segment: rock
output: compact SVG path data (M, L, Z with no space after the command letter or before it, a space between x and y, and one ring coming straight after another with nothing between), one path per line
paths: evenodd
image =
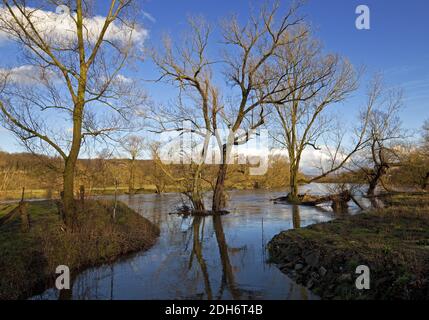
M333 299L335 295L332 293L326 293L325 296L325 298L329 300Z
M382 285L382 284L387 282L391 282L391 278L389 277L385 277L378 279L376 282L376 286L378 286Z
M306 274L308 273L311 268L311 266L307 265L302 271L301 273Z
M321 268L320 266L319 273L322 278L323 277L326 275L327 271L323 266Z
M282 272L286 272L294 268L294 264L292 263L287 263L285 264L281 264L279 267L279 268Z
M286 252L285 250L285 255L291 259L289 260L296 259L300 254L300 249L296 247L290 247L286 249L288 250Z
M302 264L298 263L299 264L296 264L294 269L297 271L301 271L299 270L303 269L304 266Z
M350 274L342 274L341 276L337 278L337 281L340 282L348 282L352 280L352 278Z
M313 267L317 267L319 262L320 254L319 252L311 252L311 253L305 256L304 259L307 264Z
M314 283L312 279L311 279L307 282L306 286L309 290L310 289L314 286Z
M310 276L311 276L312 279L318 281L320 278L319 274L315 272L312 272Z

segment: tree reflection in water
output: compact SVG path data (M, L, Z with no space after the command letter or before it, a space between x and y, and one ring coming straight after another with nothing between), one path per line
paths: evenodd
M234 271L230 261L228 248L222 223L222 218L219 216L213 216L212 219L213 227L220 258L220 263L222 267L222 276L221 283L218 294L216 296L217 299L221 299L223 295L225 288L229 291L233 299L240 299L240 292L237 288L234 277ZM205 291L207 299L212 300L213 298L213 294L208 270L206 260L204 259L203 252L205 220L210 218L194 217L193 220L192 227L193 245L189 261L188 270L191 270L193 262L196 260L202 273ZM209 254L213 252L205 252Z
M220 289L220 293L219 297L221 297L223 291L226 286L234 299L240 299L241 294L239 290L236 285L235 281L234 272L230 262L228 251L228 246L226 241L221 218L220 216L213 216L213 225L215 232L221 260L223 273L222 274L222 280Z
M292 208L292 214L293 220L292 218L293 223L293 227L294 229L298 229L301 228L301 222L300 211L300 207L297 205L293 205Z
M211 219L220 259L220 264L222 272L220 284L215 298L220 299L224 298L224 294L227 289L233 299L241 299L245 296L247 299L256 297L259 293L255 291L246 290L238 288L235 278L234 268L231 262L230 255L231 251L235 254L245 249L245 247L239 248L230 248L227 243L221 216L205 217L194 217L193 220L192 227L193 245L188 266L188 271L190 271L194 262L197 261L200 270L203 278L205 293L207 299L212 300L214 297L206 260L204 258L204 253L212 256L213 252L204 251L204 231L206 219Z
M120 199L154 223L160 226L161 234L157 242L150 250L123 257L115 262L89 269L74 275L73 292L60 292L54 288L47 289L43 294L35 296L34 299L206 299L311 299L318 298L281 273L276 266L270 264L266 252L266 244L275 235L284 230L303 227L319 222L331 220L335 215L332 211L317 207L277 206L270 201L273 197L272 192L260 192L236 191L231 205L234 212L225 216L185 218L168 213L180 201L180 197L174 194L154 195L138 195L132 198L124 196Z
M202 273L204 281L204 285L207 297L210 301L213 298L207 266L206 262L203 256L202 249L202 245L204 237L204 222L204 218L200 217L194 217L192 225L193 235L193 247L191 253L188 269L191 270L194 256L196 257Z

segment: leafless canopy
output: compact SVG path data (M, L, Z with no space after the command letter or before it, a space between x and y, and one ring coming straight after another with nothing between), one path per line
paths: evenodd
M0 11L0 31L21 48L20 66L16 67L3 65L0 71L0 96L3 124L20 138L31 151L42 152L53 149L62 157L66 159L77 134L82 141L89 137L105 138L115 133L129 128L129 121L141 105L145 95L133 79L125 77L122 73L141 46L145 34L131 13L135 11L131 1L112 1L104 19L94 17L92 11L93 1L47 1L4 1ZM82 116L82 126L81 131L70 123ZM59 5L70 11L54 12Z

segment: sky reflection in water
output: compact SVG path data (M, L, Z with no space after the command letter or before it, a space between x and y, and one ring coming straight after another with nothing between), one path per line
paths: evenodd
M169 214L180 202L180 196L175 194L123 196L119 198L161 228L161 234L156 244L151 249L110 265L89 269L78 275L73 284L73 299L318 299L315 295L293 281L279 271L276 266L268 263L266 245L273 236L286 229L303 227L316 223L330 220L335 217L333 213L319 208L273 204L270 199L284 195L285 191L273 192L269 191L252 190L230 192L229 209L231 213L223 217L185 218ZM57 290L51 289L34 299L58 299ZM323 192L324 186L314 185L305 188L317 192Z

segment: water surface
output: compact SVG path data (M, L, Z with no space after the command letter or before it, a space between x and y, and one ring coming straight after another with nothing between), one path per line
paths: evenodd
M251 190L229 192L230 199L227 207L232 213L221 217L194 217L185 218L168 214L181 203L181 196L176 194L121 196L121 200L160 227L161 233L157 243L149 250L112 264L86 270L76 277L73 284L73 299L315 299L319 298L280 272L276 266L268 262L266 246L273 236L284 230L303 227L335 218L334 212L322 208L304 207L274 204L270 199L285 195L285 191L271 191ZM34 299L58 299L58 291L51 288ZM303 188L314 193L323 193L325 186L315 184Z

